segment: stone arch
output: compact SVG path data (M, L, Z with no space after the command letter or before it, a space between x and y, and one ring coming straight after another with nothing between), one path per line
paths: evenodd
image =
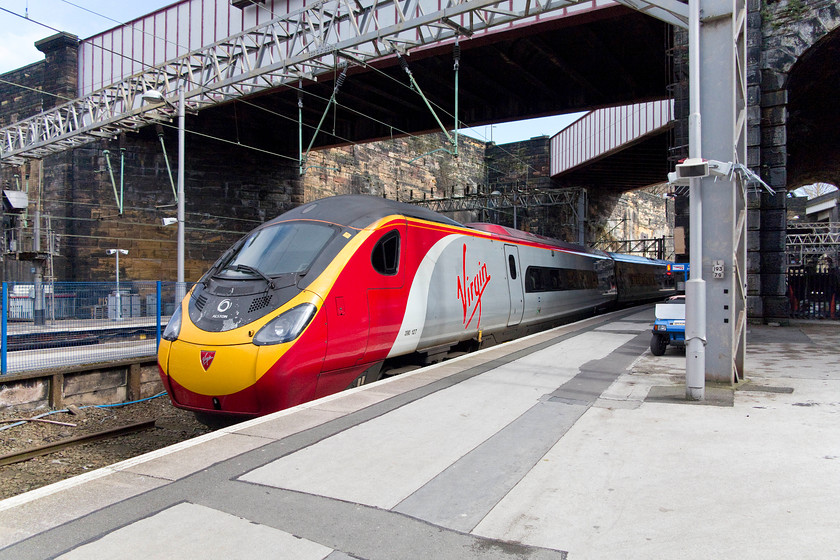
M803 53L789 71L786 87L788 93L787 146L788 159L787 170L788 190L807 184L821 182L840 184L840 109L838 105L838 94L840 83L840 26L818 40L813 46Z
M802 108L811 97L823 91L816 82L831 69L836 91L838 75L833 73L834 63L826 63L824 58L834 52L836 58L837 30L840 26L840 7L835 1L817 0L765 0L751 8L748 65L750 93L749 136L750 166L757 167L763 179L776 191L775 195L755 193L749 197L750 217L748 228L748 270L747 307L751 319L772 322L787 321L789 310L786 295L786 221L787 191L808 182L808 177L813 177L814 164L809 162L807 135L809 123L817 120L818 113ZM822 179L829 183L830 177L823 175ZM759 33L757 21L761 21Z
M804 129L796 121L810 112L800 112L801 103L817 92L807 86L827 74L833 75L832 83L837 84L840 76L835 59L825 59L833 53L837 54L838 29L840 29L840 5L822 0L766 0L761 9L762 47L760 69L760 144L762 177L776 189L794 188L803 183L805 172L791 178L788 167L789 147ZM788 120L793 117L793 126L798 128L791 139ZM789 106L791 88L793 86L794 116Z

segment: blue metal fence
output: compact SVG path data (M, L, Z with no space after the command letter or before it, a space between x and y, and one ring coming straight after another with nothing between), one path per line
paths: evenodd
M67 282L43 283L38 290L33 283L2 283L2 328L0 346L0 374L17 373L150 356L156 353L162 329L175 309L178 287L177 282L122 282L118 286L112 282L92 283Z

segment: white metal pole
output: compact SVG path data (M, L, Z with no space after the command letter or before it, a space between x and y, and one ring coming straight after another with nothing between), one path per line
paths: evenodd
M120 250L116 249L114 252L116 257L116 319L117 321L121 320L121 302L119 268L119 258Z
M180 303L185 294L184 264L185 254L185 211L184 188L185 166L185 104L183 87L178 89L178 166L177 189L177 218L178 222L177 239L177 273L176 296L176 304Z
M702 277L702 221L701 178L691 178L689 186L690 194L690 278L686 285L686 398L690 400L703 400L705 387L706 302L706 291L705 282ZM689 158L701 158L700 65L699 33L700 29L700 0L689 0L689 103L690 107L689 126Z

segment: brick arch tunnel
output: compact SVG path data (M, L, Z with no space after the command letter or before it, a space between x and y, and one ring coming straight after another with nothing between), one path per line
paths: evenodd
M788 99L787 148L788 152L787 181L789 190L812 183L821 182L840 186L840 109L838 105L838 92L840 88L840 67L837 63L840 58L840 26L829 33L804 52L790 70L787 83Z

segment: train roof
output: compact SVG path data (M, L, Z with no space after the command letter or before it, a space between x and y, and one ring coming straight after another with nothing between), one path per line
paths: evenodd
M338 195L317 200L297 207L268 222L269 224L289 220L316 220L339 224L348 227L362 229L382 218L396 214L457 227L472 229L495 235L515 241L537 244L553 247L563 250L589 254L603 258L613 257L619 260L627 255L608 254L599 250L589 249L579 245L494 224L484 223L476 223L462 224L424 207L369 195ZM644 262L652 262L649 258Z
M591 249L572 243L556 239L519 230L496 224L480 222L464 224L466 227L508 238L515 241L544 245L557 248L563 250L589 254L603 257L608 256L599 250Z
M461 224L429 209L423 207L369 195L338 195L307 203L287 212L268 223L290 220L320 220L360 229L368 226L378 220L393 214L397 214L463 228Z

